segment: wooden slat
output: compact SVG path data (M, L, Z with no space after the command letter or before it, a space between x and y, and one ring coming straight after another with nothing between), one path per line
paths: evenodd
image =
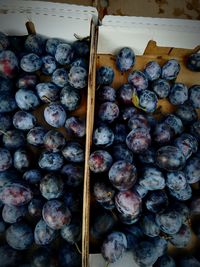
M85 159L84 181L83 196L83 206L82 241L82 267L89 267L89 236L90 206L90 172L88 163L90 154L90 149L92 142L92 137L94 118L95 96L96 72L96 59L97 37L97 28L92 21L91 30L91 38L90 61L89 67L88 84L87 106L86 127L86 132Z

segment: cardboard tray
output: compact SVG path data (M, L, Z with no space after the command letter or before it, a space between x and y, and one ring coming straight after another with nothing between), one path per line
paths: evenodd
M124 83L127 83L127 77L129 72L122 74L116 69L115 62L115 55L119 49L125 46L131 47L137 56L136 59L136 63L133 69L143 69L147 62L151 60L155 60L162 65L167 60L171 58L175 58L181 63L181 69L176 82L182 82L189 86L196 84L200 84L200 76L199 72L192 72L185 67L185 57L193 52L199 51L200 47L200 21L196 21L169 19L160 19L136 17L105 16L99 29L98 39L96 67L99 67L103 65L111 66L115 72L115 76L112 87L116 89ZM85 255L86 259L83 261L84 267L105 267L106 263L99 251L98 254ZM120 260L113 264L109 264L109 267L139 267L134 261L131 252L127 252ZM163 114L169 113L174 111L174 107L166 100L159 100L159 106ZM91 209L87 202L83 209L87 211L87 221L95 215L95 210ZM191 244L185 249L179 249L179 253L183 253L188 250L195 249L197 241L194 235ZM89 245L89 241L85 247L84 252L95 250ZM87 186L88 186L87 190L88 195L86 199L90 199L90 190L89 186L90 182L88 181ZM89 240L88 225L86 231L83 232L83 237L85 233ZM173 247L170 247L170 251L173 255L176 253ZM85 179L91 179L88 175ZM93 90L96 90L94 83ZM86 161L86 168L89 168ZM90 130L92 132L92 124ZM200 115L200 111L198 110L199 115Z

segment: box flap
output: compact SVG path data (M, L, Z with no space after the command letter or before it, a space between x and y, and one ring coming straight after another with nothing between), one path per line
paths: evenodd
M143 53L149 40L153 40L156 41L158 46L163 46L181 48L191 49L195 47L200 44L200 21L195 20L173 19L138 17L116 16L105 16L99 29L98 53L111 54L116 53L119 48L126 46L130 47L139 55Z
M96 22L98 18L98 14L96 9L92 7L84 6L72 5L60 3L54 3L38 1L26 1L0 0L0 31L12 35L23 35L28 33L24 24L28 21L32 21L34 24L37 32L44 35L51 37L63 38L70 41L74 41L74 33L82 37L90 36L90 23L93 18Z

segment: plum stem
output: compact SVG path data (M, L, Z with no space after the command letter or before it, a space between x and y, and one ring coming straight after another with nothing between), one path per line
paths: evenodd
M82 255L82 253L77 243L75 243L76 248L78 252L78 253Z
M6 136L9 137L9 135L4 131L0 129L0 133L1 133Z
M47 96L43 96L42 99L47 100L50 104L52 102Z

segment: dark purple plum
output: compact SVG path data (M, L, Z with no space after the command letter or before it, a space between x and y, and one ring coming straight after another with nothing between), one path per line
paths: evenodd
M62 166L64 162L64 159L62 155L58 153L56 153L45 151L46 152L42 152L39 158L38 164L41 169L44 169L50 171L54 171L59 170Z
M130 69L134 66L136 57L134 52L131 48L127 47L124 47L117 53L116 58L116 65L119 70L119 71L124 72Z
M149 131L150 131L150 127L147 119L146 116L145 116L141 114L133 114L129 120L128 123L128 127L132 130L140 128L144 128L148 130Z
M164 191L160 190L156 190L152 192L150 192L147 196L147 197L145 201L146 208L151 212L156 213L164 211L167 207L168 205L168 197L166 193Z
M192 134L196 137L199 142L200 140L200 120L199 120L195 122L191 125L191 129L190 130Z
M56 50L58 45L64 42L60 39L56 38L49 38L48 40L47 38L46 44L46 48L45 46L47 54L49 54L55 56Z
M2 211L2 217L5 222L8 223L12 224L17 222L23 218L27 213L27 206L22 206L18 207L10 205L7 205L5 204Z
M35 88L35 87L37 83L37 76L33 74L26 74L24 75L17 80L16 85L19 89L27 89L27 88L31 89Z
M32 245L33 241L33 234L32 230L26 223L20 222L18 223L12 224L6 231L6 240L9 245L10 246L15 249L18 250L23 250L27 249Z
M30 113L23 111L18 111L14 114L13 119L13 124L15 128L21 130L26 131L32 129L36 124L36 117Z
M58 128L64 126L67 116L67 115L63 107L60 105L56 103L51 103L53 104L49 104L44 110L44 118L47 123L53 127Z
M0 113L6 113L14 111L17 109L17 104L15 100L15 97L8 92L3 92L1 93L0 104Z
M62 44L58 44L56 48L55 54L55 58L58 63L62 65L69 64L70 64L73 59L74 53L73 49L71 45L66 43L60 43Z
M126 142L127 145L130 150L135 153L144 153L149 147L151 143L151 137L147 128L137 128L139 129L134 129L127 135Z
M138 195L131 191L125 191L123 192L119 192L115 197L115 204L118 211L121 216L121 219L123 223L127 224L131 224L138 220L139 217L141 213L142 207L142 200Z
M71 191L66 191L65 189L63 196L63 200L65 204L66 204L70 211L74 213L79 212L82 207L82 203L81 196L76 192L69 190Z
M12 166L12 157L9 151L10 150L8 150L4 148L0 148L0 172L4 171L8 169Z
M33 53L29 53L29 54L23 56L20 61L20 66L22 70L29 73L37 71L41 68L42 64L42 62L41 58L37 55Z
M163 173L157 168L153 166L146 166L144 169L143 174L140 178L139 180L139 184L141 185L148 190L154 191L153 190L163 189L165 186L165 178Z
M159 80L155 80L152 84L151 87L152 89L160 99L165 98L169 95L170 89L170 85L168 81L164 79L157 79Z
M33 198L30 202L28 206L28 211L31 217L36 218L41 218L42 214L42 210L44 203L44 201L42 199L38 198Z
M33 196L32 192L29 187L21 184L12 182L13 183L9 183L5 186L4 187L1 193L0 198L3 203L9 205L17 206L21 206L26 204L31 200Z
M69 135L74 136L80 138L84 137L86 134L86 129L85 120L78 117L72 116L68 118L65 122L65 127L66 131Z
M108 203L108 207L111 209L113 208L113 205L112 205L109 207L109 204L112 203L114 204L113 201L115 193L115 190L111 186L104 182L96 182L94 185L93 190L94 196L96 201L102 205L104 206L104 204Z
M129 74L128 77L128 81L135 89L136 87L137 92L141 92L142 90L147 89L148 85L148 80L147 76L141 71L135 70Z
M17 251L9 246L10 245L1 245L0 248L0 256L1 260L0 263L0 267L9 267L17 264L18 267L20 265L18 265L20 258L20 256L19 256Z
M4 76L12 79L13 78L18 74L18 60L16 56L12 51L8 50L2 50L4 51L0 51L0 73Z
M59 97L60 88L58 87L54 84L50 82L47 82L43 83L38 83L36 86L36 90L39 97L44 103L47 103L52 102L58 99Z
M16 92L15 97L15 99L17 104L20 109L25 110L30 110L34 109L39 106L40 102L37 96L34 91L26 89L20 89Z
M112 123L119 115L119 108L117 104L110 102L105 102L101 104L98 111L98 116L103 122Z
M198 197L193 197L191 200L190 206L189 207L192 215L199 215L200 213L200 198Z
M190 185L188 183L185 188L180 190L175 190L169 189L169 191L170 195L177 199L177 200L181 201L185 201L189 200L192 196L192 189Z
M127 134L128 134L126 125L121 123L116 123L113 128L114 134L114 144L123 143L125 143Z
M85 68L87 71L89 67L89 63L87 59L83 58L77 58L72 62L71 62L70 66L73 67L74 66L78 67L79 66Z
M172 80L176 79L180 71L180 66L179 62L175 59L171 59L167 61L162 67L161 77L164 79L168 80Z
M143 153L139 154L139 159L141 163L150 164L156 163L155 162L155 158L156 152L154 148L152 147L151 147L148 149Z
M168 245L168 241L164 238L160 236L156 237L150 239L154 246L154 249L157 254L158 257L160 257L165 254L167 253Z
M80 143L72 141L69 141L62 150L62 154L66 160L70 162L79 163L84 162L84 156L85 154L83 146Z
M10 115L8 114L4 114L0 113L0 137L3 133L4 132L5 132L9 130L12 126L12 119Z
M81 266L81 255L80 255L75 247L67 243L65 243L59 251L59 266L62 267L70 266L71 267L77 267Z
M121 191L125 191L129 189L135 184L137 177L137 172L136 167L132 164L123 160L122 160L115 162L111 167L109 171L109 179L113 186L119 190Z
M83 57L88 57L90 53L90 42L86 39L82 39L78 40L74 42L73 42L72 46L74 50L76 56Z
M175 146L179 148L187 160L193 153L196 153L198 149L198 142L196 138L190 134L184 133L177 138L176 138L174 142Z
M60 233L61 233L62 238L68 242L70 244L74 244L78 243L81 239L81 220L79 220L75 218L76 219L71 219L73 220L69 223L71 224L65 225L63 226Z
M198 108L199 110L200 106L200 85L195 85L189 88L189 100L194 108Z
M110 86L102 86L104 87L100 87L97 92L97 99L102 102L115 102L116 98L116 90L114 89Z
M174 146L164 146L157 150L156 155L156 164L160 167L158 168L164 169L168 171L173 171L180 170L184 167L186 160L185 156L182 154L181 150Z
M130 118L138 112L136 108L132 106L131 108L131 106L129 107L121 108L120 111L120 118L125 121L129 120Z
M189 244L192 240L191 241L192 235L192 234L191 230L189 226L185 224L183 224L180 229L176 234L170 235L170 243L176 247L179 248L183 248L189 245Z
M32 128L27 134L27 142L32 145L36 146L40 146L44 144L44 137L47 131L46 130L46 129L41 126L39 126Z
M183 104L183 105L178 106L176 111L175 114L177 116L181 119L184 124L189 124L193 123L197 120L198 116L196 111L191 105L187 104Z
M173 210L169 209L162 212L156 214L156 222L157 224L164 233L171 235L178 233L182 225L182 219L181 215L177 212Z
M47 245L51 243L56 237L58 232L48 226L42 218L36 225L34 231L34 240L36 244L41 246L42 245Z
M149 61L146 65L144 69L144 73L148 79L148 80L153 81L159 78L161 74L161 68L159 64L155 61Z
M184 129L182 121L180 118L173 114L170 114L165 118L164 123L165 123L169 125L176 135L179 134L181 134L182 133Z
M108 85L112 84L114 77L114 72L112 68L108 66L101 66L101 67L97 69L96 78L98 86L99 85Z
M61 197L63 193L64 188L64 184L62 179L58 176L52 173L48 173L50 174L47 174L41 179L40 184L40 191L42 196L48 200L53 199L55 199Z
M49 75L53 73L56 69L57 68L57 64L55 58L53 56L49 55L46 55L42 57L42 61L43 65L42 66L42 71L45 75Z
M153 140L157 143L161 145L161 144L165 144L170 142L171 141L173 136L174 136L174 132L171 128L167 123L160 123L156 125L154 130L153 133Z
M79 186L83 183L84 177L84 172L83 167L78 165L74 163L72 164L68 164L64 165L62 169L61 168L61 172L64 182L66 185L74 188Z
M14 180L16 180L20 178L19 174L16 170L10 169L11 170L6 170L2 172L0 172L0 193L1 193L5 186L12 184ZM3 205L1 200L1 196L0 198L1 206Z
M155 219L155 215L151 213L147 213L143 215L140 221L140 225L142 230L144 234L150 237L155 237L159 235L160 233L160 229L158 225L156 224Z
M13 164L16 169L20 171L24 171L28 169L29 168L31 163L30 154L28 151L22 148L21 148L17 150L16 150L13 157Z
M157 101L158 103L157 95L152 91L144 89L144 90L141 91L138 97L139 102L138 107L148 113L151 113L155 111L157 107Z
M81 95L79 90L77 90L69 85L66 85L61 91L60 95L60 99L61 103L67 111L71 111L76 110L79 106L81 102Z
M71 220L71 213L65 203L58 200L48 200L43 207L42 214L44 220L49 227L55 230L60 229L66 224L69 224Z
M173 209L179 213L182 217L182 222L186 224L188 224L191 213L191 211L189 205L188 205L184 203L179 201L175 201L174 203L173 201L173 205L172 209Z
M190 267L188 266L196 267L200 267L200 263L196 258L191 255L181 255L183 256L179 259L178 266L183 267Z
M129 84L123 84L117 91L118 100L119 100L121 104L127 105L131 105L133 104L132 100L134 89L133 91L133 87Z
M104 241L101 248L101 252L105 260L110 263L114 263L115 262L122 257L127 248L127 240L125 234L121 232L112 232L112 233L108 235L106 239Z
M158 258L158 259L154 265L154 267L176 267L176 264L173 258L170 256L166 254L167 255L164 255Z
M7 133L3 135L3 139L2 139L4 147L10 150L14 150L24 146L26 142L24 134L22 131L16 129L14 130L10 130L6 132Z
M187 68L188 68L192 71L194 71L199 72L200 70L200 54L198 53L194 53L190 55L189 55L187 59L186 64Z
M44 145L46 149L47 150L53 152L57 152L61 151L64 146L66 143L65 138L62 133L59 132L55 130L49 130L45 135L43 139Z
M3 93L11 93L13 90L13 85L12 80L6 77L5 77L0 74L0 92Z
M147 241L143 241L139 243L138 243L133 252L133 257L138 266L144 267L145 266L151 266L156 262L157 258L158 258L157 253L154 246L152 242Z
M29 267L31 263L31 267L43 267L48 266L55 267L54 260L51 254L51 250L47 247L40 247L33 251L31 254L28 266L19 266L22 267Z
M93 137L93 141L94 145L98 146L99 147L108 147L112 145L114 140L114 138L115 136L113 132L108 126L104 125L104 126L102 125L95 129L94 128Z
M6 35L2 32L0 32L0 51L4 50L8 48L10 44L9 45L9 40L7 36L8 35Z
M45 45L45 38L42 36L38 34L29 34L26 39L24 45L26 51L32 53L34 53L40 55L43 53L44 53Z
M59 87L62 88L68 84L68 72L63 68L59 68L55 70L52 75L52 82Z
M183 189L186 188L187 184L186 176L185 176L184 172L180 171L176 171L172 172L168 172L166 175L166 186L170 189L174 190L175 191L177 190L178 191Z
M69 71L68 78L69 84L73 87L77 89L82 89L86 87L87 85L87 77L88 79L87 71L86 69L80 66L72 66Z
M134 158L133 157L133 153L129 150L125 144L117 144L112 147L112 155L114 160L116 161L121 160L125 160L127 162L132 163Z
M169 96L168 97L170 102L174 105L180 105L184 103L184 102L188 100L188 90L187 86L182 83L174 83L170 90Z
M196 182L200 181L200 158L195 156L191 157L186 163L186 167L185 165L184 171L186 178L187 182L190 184L196 183Z
M94 151L90 156L89 163L90 170L95 173L100 173L105 172L109 170L111 166L113 161L112 157L107 151L103 150L96 150L98 151Z
M148 191L146 188L137 183L136 183L133 188L132 187L133 192L137 193L140 198L143 198L147 195Z

